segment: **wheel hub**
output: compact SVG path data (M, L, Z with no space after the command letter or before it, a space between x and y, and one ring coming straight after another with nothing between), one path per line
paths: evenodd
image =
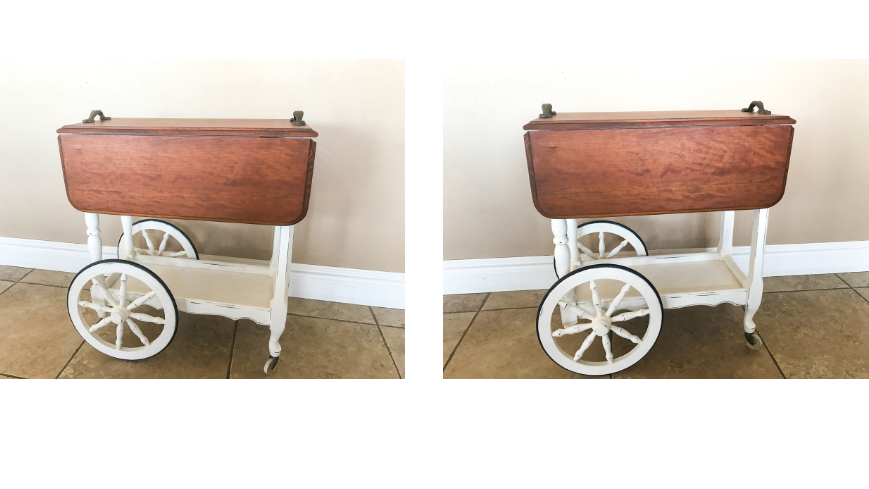
M592 329L597 336L603 336L609 333L612 326L612 319L604 315L600 315L595 317L592 321Z
M119 324L126 321L130 315L130 311L123 307L119 306L112 307L112 312L111 319L115 324Z

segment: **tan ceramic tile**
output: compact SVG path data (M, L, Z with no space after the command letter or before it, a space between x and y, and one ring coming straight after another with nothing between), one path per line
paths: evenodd
M582 378L581 376L568 371L553 363L540 346L536 333L536 308L484 311L479 313L444 371L444 378Z
M403 328L383 327L381 329L392 357L399 371L399 375L403 378L405 377L405 332Z
M842 273L838 274L840 278L844 280L847 284L854 288L861 287L869 287L869 272L856 272L852 273Z
M807 275L772 277L763 278L764 292L775 292L792 291L813 290L843 288L848 288L848 285L835 274L820 274L818 275Z
M119 360L108 356L96 350L87 343L82 347L62 373L60 378L76 378L173 379L225 379L228 372L235 322L225 317L206 315L191 315L180 312L178 328L174 339L165 350L150 358L138 361ZM149 337L157 336L148 329L161 326L140 322L141 330ZM127 328L124 337L124 343L133 345L138 342ZM114 341L114 332L109 328L104 328L112 337L106 341Z
M787 378L869 378L869 303L851 289L785 293L766 295L754 320L763 339Z
M622 378L782 378L767 349L751 350L745 344L743 324L744 313L741 307L726 304L713 307L699 306L665 310L661 333L652 349L637 364L613 375L615 379ZM757 322L759 331L763 335L766 330ZM776 296L781 294L771 294L763 298ZM760 308L767 307L765 303Z
M368 306L357 305L307 299L289 298L288 311L289 314L345 321L358 322L370 324L376 324Z
M389 326L401 328L405 328L405 311L402 309L392 309L388 308L372 307L372 311L376 317L378 323L382 326Z
M14 282L0 281L0 294L1 294L7 289L13 285L14 285Z
M858 292L862 297L868 301L869 301L869 288L855 288L854 290Z
M286 328L281 339L282 351L279 363L270 378L399 378L377 326L301 316L289 316ZM265 378L263 367L268 357L269 328L242 319L238 324L231 373L231 378Z
M443 365L446 366L447 361L455 349L462 336L475 316L476 312L466 312L462 313L443 313Z
M69 287L69 286L76 274L72 273L36 269L20 280L20 282L63 287Z
M2 374L0 374L0 380L5 379L16 379L16 377L7 376Z
M545 290L525 290L527 291L492 292L481 309L486 310L505 309L514 308L523 308L538 307L547 291Z
M19 283L14 285L0 295L0 372L18 377L33 378L55 378L83 341L72 325L67 312L66 301L67 292L64 288Z
M443 313L466 312L474 312L479 310L488 294L486 293L480 293L478 294L470 294L448 295L443 295Z
M28 274L32 269L28 268L24 268L16 267L12 266L0 265L0 280L16 282Z

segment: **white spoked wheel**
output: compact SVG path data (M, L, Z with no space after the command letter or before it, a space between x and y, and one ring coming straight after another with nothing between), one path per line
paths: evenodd
M165 221L153 219L147 219L134 223L131 230L135 241L139 235L143 238L146 248L134 247L137 254L144 255L199 259L198 252L189 237L181 230L175 226ZM119 250L118 255L122 256L121 246L123 242L124 234L122 233L118 243ZM171 248L181 248L181 250L167 250L167 245Z
M83 339L100 352L115 358L127 360L140 360L156 355L170 344L177 330L178 312L174 297L160 278L142 265L124 260L111 259L96 262L82 269L73 280L68 291L68 311L73 324ZM91 284L90 290L85 289L87 284ZM111 324L114 328L105 328Z
M615 373L631 366L645 356L657 340L662 324L663 308L659 293L644 276L626 267L613 264L599 264L577 269L559 280L547 293L538 310L537 330L540 343L549 357L563 368L579 374L597 376ZM598 347L593 346L599 336L601 340ZM557 307L560 313L553 317ZM587 335L577 335L590 330Z
M624 249L629 246L636 252L637 256L648 256L648 251L642 239L632 230L628 227L612 221L590 221L577 226L577 246L581 252L587 255L589 259L583 259L583 262L592 262L596 260L612 258ZM597 239L592 243L590 248L582 243L582 237L592 235ZM618 243L614 245L612 239L607 239L608 234L618 238ZM609 251L606 243L610 242ZM598 250L593 252L592 247ZM554 268L555 263L553 258Z

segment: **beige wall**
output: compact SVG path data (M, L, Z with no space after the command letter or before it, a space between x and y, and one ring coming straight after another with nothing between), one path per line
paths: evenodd
M101 109L110 117L270 118L291 118L293 110L305 110L305 120L320 134L308 217L296 227L293 262L393 272L404 272L404 60L299 60L265 61L199 60L195 61L0 61L0 236L77 243L86 243L84 216L70 206L65 195L55 131L62 125L79 122L93 109ZM270 255L273 228L262 226L180 221L202 253L267 259ZM119 217L106 215L100 220L104 245L115 245L121 232Z
M553 247L549 221L538 214L532 204L521 127L540 113L541 103L552 103L556 112L739 109L758 99L775 113L788 115L797 120L785 198L771 210L768 244L780 244L869 240L869 190L869 61L579 61L537 61L493 62L475 60L447 65L444 70L444 259L460 259L551 255ZM717 242L719 213L614 218L637 231L651 250L714 246ZM738 212L735 245L747 245L750 238L751 211Z

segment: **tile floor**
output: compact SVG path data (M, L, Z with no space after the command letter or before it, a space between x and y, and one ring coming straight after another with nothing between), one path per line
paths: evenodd
M743 311L741 307L726 304L711 308L701 306L665 311L662 331L653 349L637 364L609 378L869 378L869 272L765 278L762 304L754 319L764 343L762 350L750 350L745 346L742 325ZM582 378L552 363L538 343L535 322L538 305L545 291L509 292L444 296L444 319L443 346L444 378Z
M75 274L4 266L0 266L0 378L404 378L404 311L400 310L291 298L287 326L281 340L283 351L275 372L268 377L262 371L267 356L268 328L246 320L234 321L223 317L181 314L178 330L172 344L157 356L138 362L121 361L101 354L83 341L70 322L66 307L67 287Z

